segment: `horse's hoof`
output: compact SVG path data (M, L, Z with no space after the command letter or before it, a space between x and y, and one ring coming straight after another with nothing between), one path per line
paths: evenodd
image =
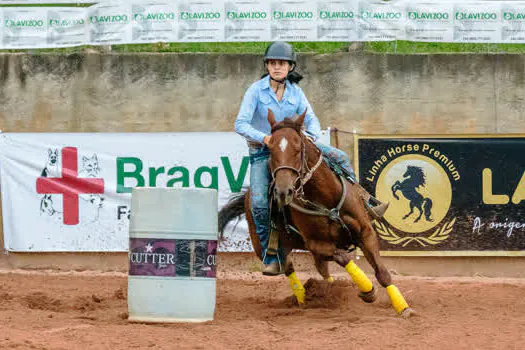
M377 300L377 297L376 290L373 286L373 288L371 291L367 292L361 292L360 291L359 296L364 302L368 303L372 303Z
M416 315L416 311L409 307L405 309L400 313L400 316L406 319L412 316Z

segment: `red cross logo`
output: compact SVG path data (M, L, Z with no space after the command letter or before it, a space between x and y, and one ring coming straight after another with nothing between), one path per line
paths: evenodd
M62 194L63 198L63 222L67 225L77 225L79 222L79 194L100 194L104 193L104 180L101 178L78 178L78 165L77 148L73 147L66 147L61 150L62 158L62 178L56 178L39 177L36 182L36 191L40 194Z

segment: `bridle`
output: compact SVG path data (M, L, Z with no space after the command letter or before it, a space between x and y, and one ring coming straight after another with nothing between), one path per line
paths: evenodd
M321 216L325 216L341 225L346 231L350 233L350 231L343 221L340 215L340 211L345 201L347 190L346 180L340 174L338 177L342 185L342 192L340 200L335 208L329 209L322 205L304 198L304 185L310 180L314 173L319 167L323 160L322 152L316 148L318 150L319 158L313 167L309 168L306 156L306 142L313 142L292 126L283 125L278 127L278 129L285 128L290 128L295 130L301 135L301 161L299 169L286 165L279 166L272 171L272 181L270 185L270 189L274 188L277 173L281 170L290 170L296 173L297 177L293 186L294 197L301 205L298 204L293 201L288 205L292 208L308 215ZM287 231L292 227L285 223ZM284 217L286 223L286 214ZM304 207L313 208L308 209Z
M300 165L299 169L291 166L285 165L280 166L274 169L272 173L272 181L271 188L274 185L276 177L278 171L283 170L290 170L298 175L293 185L294 196L301 199L304 195L303 186L310 180L317 168L321 165L323 158L320 150L319 153L319 157L315 165L311 168L309 168L306 156L306 142L312 142L303 135L301 133L301 158Z

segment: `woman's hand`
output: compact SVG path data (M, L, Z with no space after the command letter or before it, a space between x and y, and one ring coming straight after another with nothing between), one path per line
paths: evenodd
M269 144L271 141L271 136L268 136L268 135L264 137L263 142L266 146L269 146Z

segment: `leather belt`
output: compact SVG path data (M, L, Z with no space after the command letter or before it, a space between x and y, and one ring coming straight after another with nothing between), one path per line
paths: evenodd
M266 147L265 146L265 145L258 142L252 141L247 141L248 147L253 148L254 148L258 149Z

